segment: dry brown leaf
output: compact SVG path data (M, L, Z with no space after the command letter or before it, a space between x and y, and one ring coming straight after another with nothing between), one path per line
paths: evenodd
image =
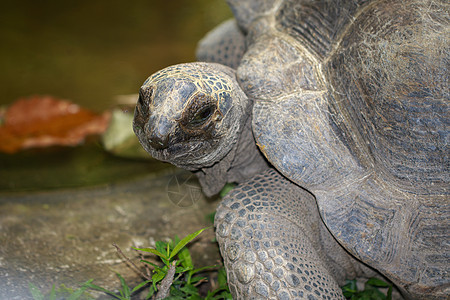
M0 151L9 153L13 153L23 149L37 147L46 147L54 145L60 145L71 146L79 144L89 135L104 133L108 125L110 117L110 113L106 112L100 115L83 108L69 101L56 99L50 96L34 96L29 98L19 99L8 108L4 114L4 122L0 129Z

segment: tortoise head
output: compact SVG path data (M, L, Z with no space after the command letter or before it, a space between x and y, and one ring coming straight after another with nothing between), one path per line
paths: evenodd
M235 79L234 70L218 64L193 63L170 66L150 76L141 87L134 117L133 129L143 147L155 158L189 170L193 170L209 166L220 160L230 151L237 140L249 103L245 95L240 89Z

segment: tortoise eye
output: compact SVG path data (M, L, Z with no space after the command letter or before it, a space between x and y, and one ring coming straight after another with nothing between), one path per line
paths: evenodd
M147 87L149 88L141 88L139 92L138 105L138 109L139 109L141 113L148 114L149 108L149 106L151 102L153 92L153 88L151 87Z
M211 117L215 110L215 106L211 104L208 105L200 109L194 116L190 121L189 124L193 127L198 127L206 123L210 117Z
M201 93L192 98L191 102L187 106L181 118L180 123L186 130L195 130L203 128L207 124L209 124L209 122L216 111L216 102L213 98L208 95Z

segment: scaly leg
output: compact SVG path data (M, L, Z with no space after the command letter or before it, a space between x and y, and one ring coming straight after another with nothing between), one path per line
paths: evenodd
M314 197L306 191L295 185L271 169L238 186L227 195L219 207L216 216L215 223L217 230L217 237L227 271L229 285L234 299L343 299L341 290L335 277L345 276L345 271L339 274L341 266L333 266L333 262L324 250L323 225L320 218ZM337 253L345 253L336 242ZM330 252L328 239L326 250Z

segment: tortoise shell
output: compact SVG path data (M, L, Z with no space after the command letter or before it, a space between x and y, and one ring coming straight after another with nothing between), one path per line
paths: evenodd
M253 132L258 145L265 156L283 175L314 193L323 220L336 239L355 256L378 270L400 285L414 284L413 289L430 288L448 283L450 222L448 194L449 178L448 145L448 123L449 8L445 1L275 1L237 1L229 1L238 22L247 35L247 49L237 69L238 82L247 95L256 101L253 108Z

